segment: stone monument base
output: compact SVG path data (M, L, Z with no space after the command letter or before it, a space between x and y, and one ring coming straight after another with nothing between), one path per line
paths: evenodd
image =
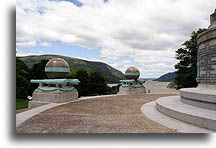
M199 84L199 86L195 88L185 88L180 90L180 96L172 96L160 98L155 101L157 110L162 113L173 118L198 126L216 131L216 8L214 13L210 15L210 25L207 30L199 34L196 39L198 47L197 52L197 79L196 79Z
M156 100L156 109L160 112L170 117L189 123L198 126L216 131L216 89L215 85L209 85L201 84L196 88L185 88L180 90L180 96L175 96L163 97Z
M65 92L63 91L55 92L57 91L51 92L45 92L37 90L37 89L33 92L32 101L29 101L29 107L32 108L48 104L49 103L61 103L77 100L78 98L78 92L74 87L73 91L69 91Z
M141 94L146 93L146 91L145 87L130 87L120 86L118 94Z
M197 107L203 108L205 109L212 110L216 111L216 86L214 85L207 85L201 84L196 88L185 88L180 90L181 102L183 102L183 103Z

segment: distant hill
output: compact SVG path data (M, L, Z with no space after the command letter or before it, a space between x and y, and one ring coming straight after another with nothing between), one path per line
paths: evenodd
M174 81L176 76L176 72L170 72L168 73L167 73L154 80L154 81L165 82L173 82Z
M75 69L82 68L86 69L88 71L95 71L99 72L107 78L108 83L115 83L119 82L120 79L124 79L124 75L121 71L117 70L109 65L105 63L101 62L97 62L84 60L81 59L64 56L56 55L38 55L40 56L35 55L33 56L17 57L21 60L30 68L32 68L34 64L38 63L42 60L48 60L52 58L56 58L57 57L65 59L69 64L71 69Z

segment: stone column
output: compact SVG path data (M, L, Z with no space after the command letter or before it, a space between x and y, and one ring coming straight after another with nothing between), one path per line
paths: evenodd
M197 79L199 83L199 86L205 87L216 88L216 24L216 11L209 17L211 18L211 22L209 27L208 30L198 35L197 40L198 48L198 70L199 70Z

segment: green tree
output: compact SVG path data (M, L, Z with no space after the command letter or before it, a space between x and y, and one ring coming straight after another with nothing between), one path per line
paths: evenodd
M89 76L89 80L90 86L89 90L92 95L101 95L108 94L108 89L107 82L104 76L102 75L98 72L90 72Z
M22 99L26 99L29 94L31 93L30 86L30 79L31 77L30 72L28 68L25 64L25 63L20 60L17 57L16 60L16 98Z
M42 60L38 63L33 65L33 66L31 70L31 79L46 79L47 77L45 71L45 67L48 61L49 60ZM38 84L32 84L31 82L31 95L32 93L38 86Z
M196 40L198 35L199 34L206 30L207 29L199 29L198 31L194 31L192 32L189 40L185 41L182 45L183 47L176 50L176 59L180 62L175 65L175 69L177 69L176 73L175 82L176 86L177 84L177 89L191 87L196 87L197 85L196 79L197 69L197 50L198 48Z
M48 61L49 60L42 60L38 63L33 65L32 69L31 70L32 75L32 79L46 79L47 77L45 71L45 67Z
M77 69L73 69L71 70L69 75L68 78L73 79L79 79L80 82L79 85L75 86L77 89L79 93L79 97L81 96L98 95L112 94L116 94L118 92L119 88L119 86L115 86L111 87L107 86L107 81L105 77L100 73L96 71L93 71L89 72L83 68L79 68Z
M79 93L79 96L87 96L89 93L89 78L88 73L85 69L81 68L80 68L75 71L77 72L72 72L71 74L73 79L74 78L75 78L79 80L80 81L79 85L76 86L77 89Z

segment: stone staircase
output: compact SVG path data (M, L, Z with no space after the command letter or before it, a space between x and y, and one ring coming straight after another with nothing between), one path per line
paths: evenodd
M180 96L175 96L163 97L156 100L156 108L159 112L163 114L181 121L195 125L201 127L209 129L214 130L216 131L216 91L214 91L214 89L206 91L206 89L196 88L190 88L186 89L181 89L180 92Z

